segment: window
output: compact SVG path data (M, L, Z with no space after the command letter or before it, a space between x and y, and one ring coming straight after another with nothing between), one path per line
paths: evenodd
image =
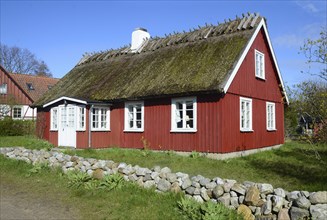
M125 103L125 131L143 132L144 130L144 102L129 102Z
M240 100L240 130L243 131L247 132L252 131L252 99L244 98L241 97Z
M264 54L256 50L255 51L255 76L262 79L265 79L265 69Z
M174 132L196 132L197 126L196 127L197 118L196 99L195 97L192 97L188 98L184 98L172 99L171 118L171 131Z
M85 107L77 107L77 130L81 131L85 131Z
M0 85L0 94L7 94L7 85L8 84L4 83Z
M22 117L22 107L13 107L13 111L12 109L13 113L13 119L21 119Z
M26 83L28 89L30 90L34 90L33 84L31 83Z
M275 111L275 103L273 103L267 102L266 105L266 110L267 126L267 130L276 130L276 126Z
M110 129L109 126L109 108L105 107L93 107L91 113L91 118L92 130L95 131L107 131Z
M50 129L53 130L58 130L58 108L56 107L54 108L52 108L51 111L51 117L50 115L51 122Z

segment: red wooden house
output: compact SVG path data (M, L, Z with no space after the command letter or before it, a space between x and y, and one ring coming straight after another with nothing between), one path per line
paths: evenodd
M30 75L26 74L8 73L0 64L0 119L5 116L9 116L15 119L36 119L36 115L37 113L36 109L31 108L30 105L38 99L47 91L51 88L57 83L59 79Z
M284 143L284 105L288 102L280 72L276 60L266 26L265 19L256 13L215 26L206 26L190 32L178 33L161 38L151 38L145 29L139 28L132 33L132 46L86 56L48 93L38 103L38 117L47 123L38 126L44 138L56 145L71 146L79 148L103 148L113 146L132 148L143 148L142 140L147 141L151 149L160 150L191 151L218 153L234 152L277 145Z

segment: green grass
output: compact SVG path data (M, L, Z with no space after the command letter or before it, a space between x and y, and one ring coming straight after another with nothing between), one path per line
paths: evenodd
M172 152L157 152L117 148L113 148L97 150L93 149L81 150L65 150L69 154L102 159L109 159L118 162L124 162L150 168L158 165L162 167L168 166L174 172L182 172L190 174L191 176L200 174L206 177L212 178L217 177L232 179L242 182L246 180L261 183L271 183L275 188L280 187L290 191L295 190L299 190L316 191L327 190L327 144L315 145L290 141L278 149L263 152L252 155L246 157L230 159L221 161L200 157L187 157L179 156ZM0 146L16 146L19 141L22 147L26 141L26 147L41 146L43 142L39 143L37 139L26 137L4 137L6 144L2 143L3 137L0 137Z
M41 139L39 139L33 136L0 136L0 147L23 147L31 149L39 149L46 148L48 149L53 147L53 145L46 141Z
M40 169L37 173L33 172L31 173L32 165L19 161L7 159L0 155L0 185L4 185L9 186L15 189L28 189L29 194L34 198L42 197L46 197L48 201L57 201L72 210L77 210L78 218L87 219L186 219L178 207L177 203L180 199L181 195L169 194L160 194L156 193L152 190L146 190L132 184L128 184L121 189L117 189L109 191L105 190L87 190L83 188L75 189L69 188L68 184L69 180L67 176L62 174L59 170L52 170L45 168Z

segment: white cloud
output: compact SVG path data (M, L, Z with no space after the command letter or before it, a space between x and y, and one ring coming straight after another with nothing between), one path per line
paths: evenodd
M310 13L317 13L319 11L313 3L314 2L308 1L295 1L296 4L306 11Z

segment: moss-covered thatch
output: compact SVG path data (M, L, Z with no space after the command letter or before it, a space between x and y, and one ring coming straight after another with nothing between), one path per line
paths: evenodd
M96 54L87 59L81 64L72 69L65 77L60 80L54 88L35 104L40 106L59 97L64 96L90 100L109 101L125 99L133 99L160 96L190 94L199 92L212 91L221 92L223 85L233 68L252 35L254 31L253 27L245 29L237 29L242 19L238 19L229 23L215 27L206 27L199 30L205 37L197 37L196 32L187 33L161 39L151 39L147 45L141 53L130 53L126 52L126 48L121 49L115 53L113 51ZM220 31L220 35L212 30ZM168 40L174 38L178 40Z

